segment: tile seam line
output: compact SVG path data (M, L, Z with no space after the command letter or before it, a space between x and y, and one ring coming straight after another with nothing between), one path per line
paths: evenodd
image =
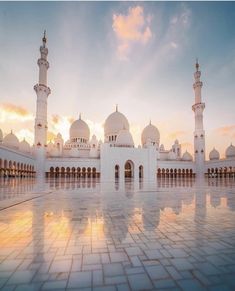
M38 196L27 199L23 201L21 201L17 203L13 204L9 206L3 207L5 208L0 208L0 212L10 208L24 203L38 198L42 197L46 195L49 195L53 193L53 191L46 193Z

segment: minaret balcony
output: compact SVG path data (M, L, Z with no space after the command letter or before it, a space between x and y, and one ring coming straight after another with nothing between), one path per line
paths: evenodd
M36 84L34 87L35 92L37 93L42 92L46 93L47 97L51 92L50 88L42 84Z
M192 106L192 109L194 112L198 111L196 112L201 112L202 113L205 107L205 103L197 103Z
M194 90L195 89L199 87L201 88L203 86L203 82L199 81L195 82L193 85Z
M39 61L37 63L39 67L41 66L45 66L47 70L49 67L49 62L46 60L42 58L41 58L37 60Z

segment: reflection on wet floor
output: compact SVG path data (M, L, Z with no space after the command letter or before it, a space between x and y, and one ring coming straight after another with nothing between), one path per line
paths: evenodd
M32 178L30 179L9 179L1 180L0 197L0 204L8 203L8 208L0 211L0 289L13 290L76 290L88 288L84 290L143 290L156 290L160 289L177 290L235 290L235 285L235 179L208 179L202 180L192 179L158 179L157 184L135 183L131 181L110 183L103 183L98 179L78 179L74 178L50 179L39 182Z

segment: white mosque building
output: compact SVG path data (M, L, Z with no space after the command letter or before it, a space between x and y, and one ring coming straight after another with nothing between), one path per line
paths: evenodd
M47 40L44 32L40 51L41 55L37 63L39 67L39 81L34 87L37 96L35 126L34 144L32 148L26 140L19 141L16 135L12 132L4 136L0 128L0 177L9 177L43 176L64 177L86 177L94 178L99 177L104 181L111 181L118 179L132 178L138 180L154 182L158 176L168 177L189 176L204 174L214 177L235 177L235 146L229 145L225 152L225 158L221 159L218 151L214 147L209 155L209 161L205 160L205 133L203 125L203 112L206 104L202 102L201 93L202 83L200 79L201 75L198 62L196 62L196 70L194 74L195 82L193 86L195 93L195 103L192 107L195 117L194 146L194 152L193 156L187 151L182 154L180 142L176 140L170 149L165 149L163 144L160 144L160 133L156 126L150 123L143 129L141 136L141 146L136 147L129 129L130 128L128 120L116 107L115 111L108 116L104 124L104 141L98 141L95 135L90 136L90 130L86 122L81 117L71 124L69 140L65 141L59 132L53 142L47 143L47 100L51 91L47 83L47 73L49 66L47 59L48 51L46 44Z

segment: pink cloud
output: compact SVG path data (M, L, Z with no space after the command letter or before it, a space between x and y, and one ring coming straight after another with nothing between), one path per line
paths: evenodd
M113 14L113 22L112 27L116 35L118 42L118 46L117 51L120 58L123 59L127 58L127 57L130 52L132 47L135 43L139 43L144 45L150 40L152 36L152 32L149 25L150 25L152 17L149 15L145 16L144 13L143 7L139 6L134 7L130 7L127 14Z

